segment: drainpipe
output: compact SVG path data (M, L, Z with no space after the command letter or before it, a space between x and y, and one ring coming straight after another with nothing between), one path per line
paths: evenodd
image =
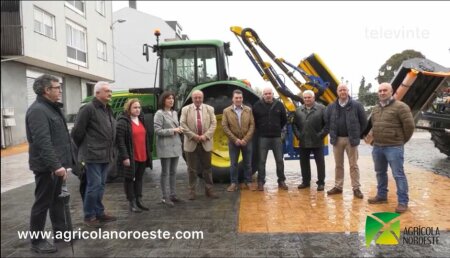
M6 143L4 128L5 130L3 123L4 125L3 112L3 102L4 104L3 97L3 91L1 91L1 97L0 95L1 101L1 132L1 148L4 149L6 148Z

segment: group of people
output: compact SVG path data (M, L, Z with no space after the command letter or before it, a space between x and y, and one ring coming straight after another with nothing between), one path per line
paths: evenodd
M63 183L67 176L67 168L74 167L77 162L83 161L86 169L86 188L83 197L84 222L87 226L97 228L108 222L115 221L116 217L106 213L102 202L105 189L108 167L116 161L124 177L124 190L131 213L150 209L142 202L144 168L152 166L153 134L156 140L156 154L161 163L161 203L170 206L183 201L176 193L176 173L179 159L184 153L188 169L188 200L196 200L197 175L201 174L205 184L205 195L210 198L219 198L213 190L211 155L213 144L213 137L217 124L214 108L204 103L203 91L195 90L191 93L192 103L182 108L180 118L175 109L176 97L173 92L163 92L159 99L159 108L152 121L141 112L142 108L139 99L129 99L124 106L124 113L115 120L109 103L113 94L108 82L98 82L94 87L95 97L80 109L73 128L70 134L60 104L62 89L59 80L51 75L43 75L35 80L33 88L37 96L36 101L29 108L26 115L26 128L29 145L29 168L34 172L36 181L35 200L31 212L30 231L43 231L48 209L54 232L69 230L64 227L64 219L58 211L58 197ZM313 154L317 168L317 191L324 191L325 182L324 137L329 133L335 162L335 186L328 191L328 195L341 194L343 190L344 174L344 152L349 160L351 180L354 196L361 199L363 195L360 189L358 161L358 147L361 135L367 124L367 119L363 106L349 96L347 85L341 84L337 87L338 99L326 107L315 101L315 94L310 89L302 92L304 103L295 112L293 122L293 132L299 140L299 150L302 181L298 189L310 188L311 182L310 154ZM278 187L283 190L288 190L284 171L282 131L288 121L285 106L275 98L271 87L266 87L260 100L251 107L244 104L244 92L238 89L232 91L232 104L223 110L221 125L228 139L230 163L230 184L227 188L228 193L246 189L264 191L267 154L272 149L275 158ZM376 196L367 200L370 204L387 202L387 169L390 164L397 186L398 205L395 211L404 213L408 206L408 184L403 168L403 145L411 138L414 128L414 121L408 105L394 99L392 86L386 82L379 85L379 104L374 109L371 115L373 143L373 157L378 185ZM38 253L55 252L56 247L44 239L32 239L32 249ZM254 144L258 145L257 168L252 167ZM244 174L240 182L238 162L241 153L243 162ZM257 183L252 182L252 170L258 170ZM115 155L115 147L118 151L117 159Z

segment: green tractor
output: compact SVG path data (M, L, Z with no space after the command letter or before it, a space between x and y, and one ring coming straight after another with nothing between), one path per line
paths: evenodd
M157 73L159 80L159 86L155 84L153 88L143 88L114 92L110 104L116 118L122 113L125 102L130 98L139 98L142 105L142 110L147 121L153 122L153 115L157 110L158 98L163 91L173 91L176 96L175 108L180 116L182 107L191 104L191 94L193 90L200 89L204 94L204 102L214 107L217 120L217 126L214 137L212 156L213 180L217 182L225 182L229 180L229 173L230 163L228 149L228 140L222 129L221 122L223 109L230 105L232 92L236 89L242 90L245 104L251 106L260 98L244 81L231 78L228 73L228 56L232 55L229 44L218 40L190 40L188 41L176 41L166 42L152 46L144 45L144 54L149 60L149 46L157 55ZM121 175L113 165L108 173L108 179L113 180ZM92 96L85 98L82 103L91 102ZM152 159L157 159L157 154L154 150ZM238 160L241 164L242 157ZM255 150L254 156L258 155Z
M143 106L143 114L154 114L156 111L156 100L154 95L146 93L133 93L133 90L129 91L128 90L124 91L117 91L113 92L110 104L113 111L114 118L116 118L124 112L124 105L128 99L135 98L139 99ZM83 105L89 102L93 99L93 96L88 96L82 101L82 105Z
M191 104L191 93L195 90L201 90L204 94L204 103L214 107L217 120L217 127L214 136L214 142L212 156L213 180L216 182L224 182L229 180L229 174L230 162L228 150L228 140L222 129L221 122L223 109L230 105L232 92L236 89L242 90L245 104L251 106L260 98L244 81L233 79L228 72L228 56L232 55L229 44L218 40L190 40L188 41L175 41L165 42L152 46L145 44L143 54L149 60L149 53L148 49L151 47L158 57L157 62L157 73L159 80L159 86L155 85L153 89L133 89L129 92L150 94L154 96L154 102L152 107L156 107L156 100L163 91L171 91L175 93L176 99L175 108L180 116L182 107ZM155 33L158 42L158 34ZM242 159L241 156L239 162L241 163Z

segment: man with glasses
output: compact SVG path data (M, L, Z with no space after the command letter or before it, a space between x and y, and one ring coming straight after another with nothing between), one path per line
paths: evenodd
M31 209L30 226L30 231L36 234L42 234L44 229L48 210L50 213L50 218L55 237L58 231L64 231L68 230L65 225L63 213L64 205L59 197L62 190L62 184L67 176L67 168L73 167L75 162L75 158L72 152L70 136L67 127L66 121L61 110L63 105L59 102L62 96L62 92L61 85L56 77L49 75L42 75L36 79L33 85L33 89L37 96L35 101L28 109L26 115L26 132L29 145L29 164L30 170L35 174L35 201ZM38 253L52 253L57 251L56 247L41 237L30 240L32 245L31 249Z
M86 169L86 178L87 182L85 194L83 202L84 210L84 221L87 226L96 228L100 227L105 223L115 221L116 217L106 214L102 202L109 165L110 166L114 164L114 149L116 130L116 121L113 116L112 107L108 104L112 96L112 92L110 86L107 82L99 81L94 85L95 96L91 102L81 107L71 133L73 139L78 148L78 161L85 161Z

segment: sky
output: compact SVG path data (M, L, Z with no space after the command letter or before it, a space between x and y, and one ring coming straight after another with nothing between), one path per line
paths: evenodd
M450 2L352 2L337 2L264 1L137 1L137 10L168 20L177 20L190 39L218 39L231 43L233 55L230 59L230 75L242 79L249 79L252 85L261 88L270 85L270 82L265 82L253 66L235 36L230 30L230 26L248 27L254 29L265 44L276 56L282 57L287 61L296 65L312 53L318 54L338 80L342 78L347 81L353 95L356 95L362 76L376 87L371 90L376 91L378 70L392 55L407 49L419 51L429 59L446 67L450 67L450 17L448 13ZM113 1L113 12L128 6L128 1ZM292 84L286 77L287 83L292 90ZM269 60L268 56L263 58Z

